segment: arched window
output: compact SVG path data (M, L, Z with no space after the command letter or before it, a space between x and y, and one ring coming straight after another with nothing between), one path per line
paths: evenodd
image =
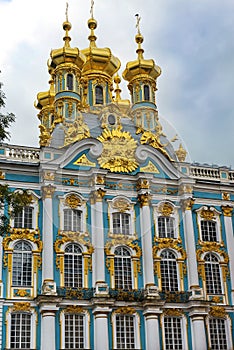
M99 85L98 84L95 88L95 104L103 104L103 87Z
M130 233L130 214L126 213L122 213L116 212L118 213L113 213L113 232L114 234L118 234L129 235Z
M31 245L27 242L23 241L19 241L21 242L16 243L13 250L13 258L12 279L12 285L15 286L26 286L31 287L32 283L32 250Z
M145 101L149 101L150 99L150 90L148 85L144 85L144 99Z
M14 220L14 227L17 228L25 228L32 229L33 227L33 208L29 206L25 206L22 210L15 215Z
M174 222L174 218L172 217L166 216L168 217L161 216L159 217L158 218L158 232L159 238L175 238L175 231Z
M115 255L114 260L115 285L116 290L117 289L128 289L128 290L132 289L132 270L131 255L128 249L124 247L117 247L114 252Z
M207 294L222 294L222 290L221 277L220 270L219 261L216 255L212 253L207 253L204 259L205 263L205 272L206 286L206 290Z
M74 209L64 209L64 230L67 231L76 231L81 232L81 223L82 213L80 210Z
M64 286L67 287L81 288L83 284L83 264L82 251L79 245L75 244L71 244L67 245L65 249L64 260Z
M69 90L73 90L73 75L71 74L67 74L67 89Z
M225 350L229 349L228 344L226 330L225 324L226 320L225 319L217 318L211 318L209 321L209 330L210 344L210 348L216 350Z
M161 254L160 271L161 269L161 285L162 291L168 291L172 292L180 290L179 289L178 284L177 263L175 253L169 250L164 250Z
M203 241L216 242L218 241L217 236L216 222L215 221L207 220L202 220L201 223L201 231L202 239Z

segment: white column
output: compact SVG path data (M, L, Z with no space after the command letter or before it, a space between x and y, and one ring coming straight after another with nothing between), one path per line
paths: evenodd
M142 245L143 272L144 286L145 288L151 285L155 285L154 278L153 258L152 247L153 247L152 242L151 218L150 211L150 196L147 192L143 194L139 194L139 199L141 207L140 210L141 235Z
M234 302L234 234L232 222L232 217L233 207L227 206L222 206L223 213L224 217L224 221L226 236L227 243L227 247L229 258L230 273L232 294L232 302Z
M54 256L53 251L54 253L53 242L53 206L52 197L55 189L54 185L42 186L43 200L43 230L42 234L43 240L42 268L43 292L47 294L53 293L55 292L54 275Z
M108 350L109 348L108 324L108 318L109 308L102 306L100 307L96 307L93 312L94 316L94 349L97 350Z
M97 282L105 282L105 265L104 242L104 237L103 214L103 197L105 193L103 189L98 189L92 193L91 203L92 235L92 240L94 248L93 265L93 285L95 288Z
M182 205L184 213L183 214L184 232L186 248L187 256L188 278L188 284L190 289L192 290L196 290L200 289L199 285L199 281L197 265L196 254L196 246L194 236L194 230L192 216L192 212L191 210L194 203L194 200L190 198L182 200ZM197 299L200 295L196 293L196 294Z
M192 349L195 350L206 350L207 348L206 335L205 330L204 317L203 315L195 314L193 315L189 315L191 316L192 336Z
M40 349L43 350L55 350L56 348L56 344L55 339L56 341L55 326L55 318L57 309L56 307L47 305L45 309L41 309L41 345Z
M160 342L159 327L159 323L157 310L148 308L144 311L145 323L146 343L146 348L147 350L151 350L160 349Z

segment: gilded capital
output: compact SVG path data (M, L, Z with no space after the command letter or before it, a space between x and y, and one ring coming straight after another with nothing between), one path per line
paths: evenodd
M149 189L150 185L148 180L146 179L139 179L137 183L137 190L145 189Z
M188 199L184 199L181 201L182 205L182 210L184 211L188 210L192 210L192 208L194 204L195 200L192 198L186 198Z
M221 207L223 212L224 216L230 217L232 216L233 208L233 207L226 205L228 206L223 206Z
M51 185L47 185L49 186L42 186L42 195L43 199L50 198L52 198L53 195L55 190L55 187Z
M138 196L138 200L140 203L141 207L145 206L149 206L150 204L150 202L152 198L152 196L147 192L148 193L139 194Z
M91 195L91 204L95 204L97 202L102 202L104 196L106 192L106 191L100 188L99 189L92 192Z

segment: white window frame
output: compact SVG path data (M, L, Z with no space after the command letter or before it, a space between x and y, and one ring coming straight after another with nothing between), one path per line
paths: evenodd
M230 316L224 317L214 317L208 316L206 319L206 325L208 336L208 344L209 348L211 348L211 344L210 329L210 322L209 324L210 319L221 319L225 321L225 327L227 342L227 350L232 349L233 349L233 344L231 330L232 324L231 326L231 321L229 317Z
M129 255L127 259L130 260L131 276L131 284L132 288L129 288L129 290L135 289L134 288L133 267L132 254L131 250L127 247L123 245L118 245L120 246L115 247L114 254L114 285L116 290L116 285L115 281L116 277L115 264L115 260L116 256L120 258L124 259L124 256L121 256L115 255L115 250L118 248L122 248L126 249L129 253ZM124 288L122 289L126 289L128 290L128 288ZM123 270L124 272L124 269Z
M166 350L172 350L172 348L170 349L166 348L166 344L165 329L164 322L165 318L174 318L172 317L179 318L181 321L181 327L183 347L182 349L184 350L188 350L188 345L187 328L187 321L184 315L179 316L173 315L168 316L164 315L163 314L161 319L162 323L162 331L163 345L163 349Z
M14 311L13 308L10 308L6 313L6 323L7 327L6 346L7 349L14 349L12 348L11 347L11 317L13 313L26 314L30 314L31 318L31 328L30 345L30 349L36 349L36 340L37 320L37 315L35 309L32 308L31 311Z
M24 228L14 228L17 230L24 230L26 229L32 231L38 229L38 222L39 208L38 201L40 197L37 195L32 191L28 190L27 192L32 196L32 202L26 207L29 207L33 209L32 212L32 228L22 227ZM10 225L13 229L14 227L14 219L13 217L10 221ZM19 192L21 190L16 190L16 192Z
M118 349L122 350L124 348L117 348L117 344L116 333L117 332L116 327L116 317L117 315L124 316L132 316L134 319L134 339L135 345L133 349L139 349L141 348L140 339L140 318L138 313L137 312L129 314L127 313L119 313L113 312L112 315L113 334L112 340L113 338L113 349Z
M161 265L162 257L161 259L161 254L166 251L172 252L175 256L176 267L177 277L178 291L175 291L177 292L181 291L181 280L179 272L178 259L178 252L173 249L169 248L164 248L166 249L162 249L158 254L158 255L160 258L160 290L162 290L162 276ZM169 291L166 292L175 292L169 290Z
M65 245L64 250L64 268L63 266L64 274L64 287L69 288L83 288L84 286L84 265L83 252L83 248L79 243L75 242L69 242ZM80 250L81 250L82 266L82 282L80 287L77 287L65 286L65 259L66 251L65 253L66 248L70 245L75 245L79 246Z
M122 196L118 196L113 199L114 200L108 201L108 207L109 227L109 236L113 238L124 237L132 237L136 238L135 225L135 217L134 206L132 202L126 197ZM124 213L129 215L129 233L128 235L119 233L120 234L114 233L113 234L114 229L113 222L113 214L117 214L115 213ZM118 208L118 203L122 202L125 203L125 210L124 207L120 210L120 208Z
M205 288L204 288L206 295L216 296L220 295L220 296L224 295L224 285L222 271L221 264L222 260L220 256L216 253L212 251L210 251L205 253L204 253L202 258L204 262L204 266L205 280L203 281ZM208 293L207 289L206 280L206 275L205 266L206 262L205 260L205 256L209 254L215 255L219 262L219 269L221 285L221 291L222 293L220 294Z
M60 231L69 232L78 232L81 234L87 234L87 226L86 221L87 211L86 202L83 197L79 194L75 192L69 192L68 194L67 192L64 196L60 197L59 213L60 215ZM65 231L64 228L64 210L67 209L73 209L81 211L81 231ZM80 201L80 205L76 207L72 208L66 204L66 198L70 196L71 195L75 195Z
M220 212L213 207L202 206L202 207L197 210L196 209L197 217L197 221L199 234L199 238L201 242L214 242L221 243L222 238L221 237L221 223L220 218L221 212ZM217 241L204 241L202 238L202 233L201 222L204 221L211 221L216 223L216 231ZM206 219L202 217L202 212L204 211L210 211L214 214L212 219L210 220Z
M154 207L154 212L155 230L155 234L157 239L171 238L169 237L159 237L159 231L158 218L161 217L167 217L172 218L173 222L174 230L174 238L171 239L178 239L180 238L179 233L179 220L178 207L169 201L161 201L155 206ZM170 207L171 205L172 210L170 214L168 215L163 214L163 212L161 212L161 207L168 204Z
M18 287L25 288L31 288L33 283L33 258L32 245L28 241L22 240L20 240L16 242L15 241L13 249L12 268L12 286L16 288ZM13 279L15 266L14 265L15 255L18 254L16 255L20 254L21 258L21 259L20 263L18 260L17 268L16 270L18 273L21 272L22 277L25 273L24 266L23 268L24 262L24 257L25 255L29 255L29 251L30 253L30 277L31 283L30 285L21 283L22 284L13 284ZM16 251L15 246L20 243L24 244L25 243L29 245L30 246L30 250L17 250ZM20 264L22 266L19 266L19 262Z
M89 349L90 347L90 316L88 311L86 310L84 310L80 312L66 312L66 308L65 310L62 310L60 314L61 333L61 349L66 349L65 346L65 314L69 314L73 315L75 314L82 315L84 318L84 350L85 348Z
M142 86L142 100L145 102L152 102L152 93L150 84L147 82L145 83L143 83ZM148 86L149 90L149 98L147 101L145 98L145 91L144 87L147 86Z

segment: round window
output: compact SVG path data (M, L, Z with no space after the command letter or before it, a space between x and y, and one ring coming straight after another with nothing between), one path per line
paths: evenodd
M115 125L116 121L116 119L114 115L112 114L111 113L108 117L108 123L111 125Z

